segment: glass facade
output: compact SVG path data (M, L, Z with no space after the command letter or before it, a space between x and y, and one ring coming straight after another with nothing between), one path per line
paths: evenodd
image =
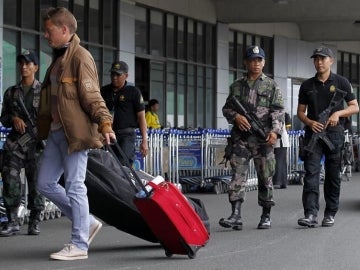
M100 83L102 83L104 77L108 77L108 72L111 63L114 59L116 50L116 43L117 37L114 33L118 33L116 14L118 0L112 0L104 1L96 0L84 1L86 0L47 1L43 0L39 1L35 0L20 1L4 0L4 4L3 47L3 90L10 86L14 85L19 79L20 75L16 65L16 56L25 49L29 49L35 51L39 57L40 63L40 69L37 75L41 82L44 78L47 67L50 65L52 57L52 51L43 36L42 23L40 14L45 9L52 6L57 7L65 7L72 11L77 19L78 23L78 29L77 33L82 41L82 45L91 52L95 60L98 70Z
M338 51L337 60L337 73L343 76L348 79L351 83L356 97L359 103L360 91L360 77L359 73L360 69L360 60L359 62L360 55L358 54L351 53L340 51ZM360 128L360 123L359 114L352 115L352 126L353 132L359 132Z
M148 59L150 64L146 65L146 61L140 61L148 67L150 75L148 89L143 92L144 98L148 100L154 98L160 101L159 117L162 125L166 126L186 128L210 128L215 126L215 117L216 111L214 99L216 94L215 85L215 58L214 54L215 34L215 26L213 25L174 14L163 12L142 6L135 6L135 50L137 59ZM136 81L135 85L146 85L146 82Z
M40 61L40 68L37 76L42 81L46 71L52 60L52 52L43 36L41 11L51 6L57 7L61 6L66 7L73 12L78 22L78 34L84 47L88 49L93 56L98 69L100 85L109 83L111 63L121 54L131 58L135 51L135 74L129 74L135 77L135 83L142 92L146 102L154 97L160 101L159 117L163 126L190 128L211 128L216 126L217 109L215 99L217 94L216 83L216 62L217 52L216 25L141 4L130 5L127 1L111 0L104 1L98 0L3 0L3 36L2 45L3 51L1 89L4 90L18 81L20 76L15 60L17 55L24 49L34 50L38 54ZM230 29L228 33L229 51L229 84L246 73L244 65L244 54L247 46L258 44L266 51L266 61L264 71L268 76L273 77L274 57L274 38L237 31ZM359 60L360 55L346 52L338 52L338 72L351 80L356 97L360 96ZM131 6L132 14L127 14L129 23L134 23L135 31L134 36L129 35L129 42L122 42L135 48L120 48L120 27L127 27L120 24L120 9L122 4ZM353 124L359 129L359 115L353 116Z

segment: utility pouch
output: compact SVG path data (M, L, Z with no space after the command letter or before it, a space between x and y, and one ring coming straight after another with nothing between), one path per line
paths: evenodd
M31 134L26 133L20 137L17 141L18 144L22 147L24 147L27 143L33 139L30 135Z

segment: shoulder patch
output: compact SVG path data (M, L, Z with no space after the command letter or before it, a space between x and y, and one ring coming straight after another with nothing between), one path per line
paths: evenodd
M85 79L82 81L82 85L88 90L91 90L92 88L92 81L89 79Z

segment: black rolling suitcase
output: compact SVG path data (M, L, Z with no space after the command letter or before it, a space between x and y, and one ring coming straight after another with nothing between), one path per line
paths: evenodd
M133 199L136 192L135 187L129 181L133 176L128 168L121 169L116 159L111 153L101 149L89 150L86 180L85 183L87 187L90 212L108 224L115 227L120 230L140 238L154 243L158 241L140 214L133 202ZM125 176L126 171L130 174Z

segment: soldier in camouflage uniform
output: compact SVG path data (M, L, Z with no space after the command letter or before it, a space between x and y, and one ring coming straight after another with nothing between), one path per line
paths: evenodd
M219 224L224 227L238 230L242 230L241 206L245 198L245 188L249 166L250 159L253 158L258 180L258 203L263 209L258 229L267 229L271 227L270 211L271 207L275 205L273 198L273 188L272 179L275 169L274 145L277 139L281 134L284 123L284 103L281 92L274 80L261 73L265 63L265 54L262 48L256 46L252 46L247 49L244 61L248 71L247 76L235 81L230 87L230 94L223 108L223 114L229 123L234 125L231 131L231 137L227 147L231 151L226 151L232 168L233 174L232 180L229 189L229 198L232 208L232 212L229 217L220 219ZM236 110L229 99L234 96L251 111L255 114L262 125L265 132L265 139L259 136L254 132L250 121L243 115Z
M4 155L2 172L4 205L8 219L0 232L0 236L9 236L14 235L19 231L18 210L21 202L22 192L20 173L22 168L25 168L25 173L28 185L28 207L30 214L28 228L28 234L37 236L40 232L38 224L40 212L44 209L44 197L40 195L36 188L37 174L37 158L39 154L38 147L39 143L31 129L31 125L18 103L18 99L22 100L33 122L36 123L37 109L39 104L41 84L35 77L39 64L37 56L33 52L25 51L16 57L21 73L21 79L20 83L7 89L4 94L4 98L0 120L4 127L13 128L5 141L4 148Z

